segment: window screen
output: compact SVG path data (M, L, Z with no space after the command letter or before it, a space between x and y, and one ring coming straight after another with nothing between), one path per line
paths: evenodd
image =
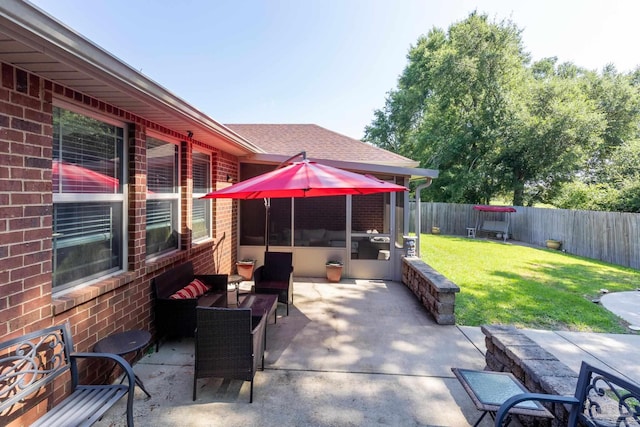
M123 213L124 209L122 157L123 153L124 127L114 125L65 109L53 107L53 148L52 171L53 207L53 288L63 289L123 268Z
M205 239L211 237L211 203L210 199L199 199L211 191L211 159L210 155L200 152L194 151L192 164L193 186L192 221L192 237L194 241Z
M179 244L179 209L178 164L178 149L177 145L152 138L147 138L147 180L146 229L146 253L148 257L171 250L177 249Z

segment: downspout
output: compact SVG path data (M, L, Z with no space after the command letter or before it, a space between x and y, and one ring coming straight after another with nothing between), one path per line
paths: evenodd
M415 227L417 237L416 242L416 252L418 257L421 257L420 245L421 225L421 201L420 194L422 190L430 186L432 181L429 177L426 182L417 186L415 190L416 206L416 229Z

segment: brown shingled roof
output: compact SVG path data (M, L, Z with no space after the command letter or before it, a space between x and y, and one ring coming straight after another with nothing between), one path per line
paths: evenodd
M301 151L306 151L308 157L321 159L359 162L400 166L407 166L415 163L413 160L338 133L314 124L224 124L229 128L254 144L271 154L291 156Z

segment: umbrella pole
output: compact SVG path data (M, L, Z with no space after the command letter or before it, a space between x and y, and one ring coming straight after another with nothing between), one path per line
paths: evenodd
M270 251L269 250L269 234L270 212L270 198L266 198L264 199L265 209L265 234L266 252Z

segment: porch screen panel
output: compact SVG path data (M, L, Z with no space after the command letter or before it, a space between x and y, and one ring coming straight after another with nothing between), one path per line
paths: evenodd
M328 197L298 198L294 199L294 227L293 238L295 246L330 247L346 247L346 196L331 196Z
M351 259L381 260L385 261L389 260L390 252L391 237L389 219L389 207L390 193L380 193L369 195L358 195L352 197L352 221L351 254Z

